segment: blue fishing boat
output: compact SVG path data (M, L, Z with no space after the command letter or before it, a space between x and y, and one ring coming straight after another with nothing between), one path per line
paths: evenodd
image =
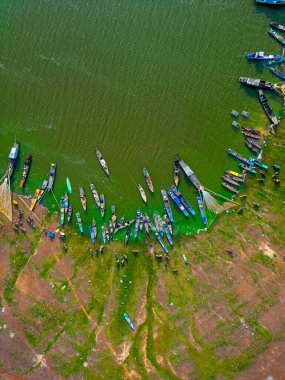
M164 189L162 189L161 192L165 208L169 218L172 223L174 221L173 216L169 201L167 195L166 190Z
M89 226L89 230L92 243L95 244L96 235L97 231L96 224L95 220L93 218L92 224L93 225ZM94 223L95 221L95 225Z
M269 5L285 5L285 0L256 0L257 5L258 4Z
M158 232L155 232L155 235L158 241L163 249L165 253L168 253L168 249L162 239Z
M76 214L77 221L79 228L80 232L83 233L83 226L80 214L78 211Z
M189 215L187 211L181 201L170 188L168 191L168 193L170 196L172 200L176 205L182 212L185 216L189 216Z
M285 62L285 57L281 57L283 58L279 58L272 60L267 61L265 64L267 66L277 65L282 63Z
M275 69L277 68L272 67L268 70L276 76L280 78L284 81L285 81L285 74L279 70Z
M277 54L272 54L261 52L251 52L246 54L247 59L252 60L273 60L282 58L282 56Z
M124 312L124 317L126 321L133 331L135 329L134 325L132 321L126 312L125 314Z
M258 166L266 170L268 170L268 165L267 165L261 161L256 158L252 157L250 158L254 163L254 165Z
M103 225L101 229L102 229L102 239L104 244L106 244L106 233L104 225Z
M134 237L137 238L139 229L140 220L141 216L141 212L139 208L137 211L135 225Z
M201 216L203 223L204 224L206 225L207 223L206 213L203 202L200 196L198 196L197 199L198 204Z
M255 174L257 173L254 167L245 165L246 164L239 163L239 167L241 167L245 172L249 172L250 173Z
M173 242L170 232L166 223L164 221L163 223L163 229L167 238L168 241L171 247L173 246Z
M233 157L242 162L250 166L253 166L254 164L253 160L242 155L232 149L228 149L228 153Z
M49 175L48 182L47 190L50 191L52 190L54 183L56 171L56 164L52 163L50 169Z
M171 188L175 195L179 198L181 202L188 211L194 216L196 214L194 210L187 199L185 198L177 187L172 185Z

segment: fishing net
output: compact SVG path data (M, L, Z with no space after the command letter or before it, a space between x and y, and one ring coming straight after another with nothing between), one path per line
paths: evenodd
M11 199L10 182L8 178L5 178L3 182L0 185L0 212L2 212L12 223L12 204Z
M227 209L237 206L237 203L227 199L225 200L227 201L222 204L218 203L218 202L209 192L204 189L201 190L202 194L203 200L205 204L208 209L216 214L218 214L226 210ZM214 195L218 196L220 195L216 194Z

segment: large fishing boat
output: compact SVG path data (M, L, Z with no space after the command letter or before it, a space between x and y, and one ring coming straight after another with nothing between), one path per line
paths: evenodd
M206 225L207 223L206 213L204 205L202 200L200 196L197 196L197 200L201 216L203 224Z
M275 22L270 22L270 26L274 28L285 32L285 26L282 25Z
M150 175L148 171L144 166L143 169L143 174L146 182L149 189L153 194L154 190L154 189L152 181Z
M100 151L96 146L95 148L95 152L98 159L101 165L101 166L106 174L106 175L110 176L109 171L107 164Z
M26 158L23 169L22 176L20 182L20 187L22 188L24 185L27 179L29 172L31 164L31 155L28 155Z
M172 185L171 188L176 196L180 199L181 202L188 211L194 216L196 214L194 210L186 198L185 198L177 187Z
M189 216L189 215L186 209L177 195L170 189L169 188L168 193L174 203L182 212L185 216Z
M253 161L240 154L232 149L228 149L228 153L233 157L242 162L250 166L253 166L254 165Z
M264 110L268 117L274 125L277 125L279 122L268 101L262 90L259 90L258 93L259 100Z
M12 177L16 164L19 155L20 145L19 143L15 142L9 154L9 159L5 175L5 177L9 179Z
M261 52L254 52L250 53L247 53L246 56L249 60L273 60L282 58L282 56L277 54L273 54Z
M272 90L274 89L274 85L271 83L267 81L262 80L257 78L245 77L240 77L239 79L240 83L241 83L247 86L256 88Z
M162 189L161 192L164 205L169 218L172 223L174 221L173 216L169 201L167 195L167 193L165 189Z
M93 195L95 202L98 207L100 207L100 199L97 191L94 184L92 183L91 182L90 187L91 191Z
M285 41L284 37L279 34L274 30L271 27L268 31L269 34L279 42L283 45L285 45Z
M50 191L52 190L54 184L56 171L56 164L52 163L50 169L48 181L47 190Z

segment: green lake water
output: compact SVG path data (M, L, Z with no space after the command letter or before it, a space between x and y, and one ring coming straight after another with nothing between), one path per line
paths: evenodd
M101 218L89 191L89 178L106 197L108 219L112 203L116 205L118 216L134 217L138 205L151 213L155 210L162 211L160 189L173 182L173 163L176 152L188 163L205 186L217 192L230 196L221 186L221 176L225 169L238 169L237 163L227 156L226 149L230 147L248 155L241 133L232 129L230 112L233 108L250 112L249 125L254 126L265 126L267 121L258 102L256 91L242 88L238 81L240 75L276 80L262 64L249 64L243 56L245 52L261 50L280 53L280 46L267 34L268 24L272 20L285 24L285 10L255 5L252 0L92 0L37 0L5 1L0 2L0 168L4 175L9 150L16 138L21 144L21 155L13 180L13 189L20 192L19 181L25 156L32 153L32 168L23 194L31 195L47 176L51 162L56 162L58 167L54 191L58 199L65 190L65 178L69 177L73 187L72 201L75 211L80 210L85 227L93 215L99 223ZM178 231L190 232L202 227L196 205L195 192L182 177L181 189L196 208L198 217L185 220L172 205ZM105 176L94 154L94 145L99 147L107 161L111 174L110 180ZM142 174L142 165L147 167L153 179L156 194L152 197L147 191ZM84 186L87 195L88 215L84 215L79 199L78 186ZM281 98L274 94L267 94L275 111L281 116ZM149 201L144 207L137 188L138 182L144 185ZM55 200L47 193L43 203L55 209Z

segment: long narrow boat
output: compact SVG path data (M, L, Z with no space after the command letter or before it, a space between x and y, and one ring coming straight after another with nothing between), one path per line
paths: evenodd
M248 126L242 126L242 128L244 131L252 133L259 136L261 135L261 132L260 131L255 129Z
M168 254L168 249L162 239L158 232L155 232L155 235L158 241L166 254Z
M152 192L153 194L154 190L154 189L152 181L150 175L148 171L144 166L143 168L143 174L147 185L151 193Z
M277 125L279 122L270 105L267 99L262 90L259 90L258 93L259 100L264 110L268 117L274 125Z
M139 227L141 212L139 208L137 211L135 225L134 237L137 238L139 229Z
M126 245L129 241L131 233L131 231L130 227L128 227L126 232L125 239L125 243Z
M239 191L235 188L229 184L225 182L222 182L222 186L230 191L235 194L238 194Z
M60 222L62 226L64 223L65 210L64 209L64 198L63 195L60 199Z
M206 213L204 205L202 200L200 196L197 196L197 200L201 216L203 224L206 225L207 223Z
M283 45L285 45L285 41L284 37L277 33L274 29L270 28L268 31L269 34L279 42Z
M90 187L91 191L93 195L95 202L98 207L100 207L100 200L99 195L96 189L94 184L92 183L91 182Z
M171 188L176 196L180 199L181 202L188 211L194 216L196 214L194 210L186 198L185 198L177 187L172 185Z
M25 163L23 169L22 176L20 182L20 187L22 188L24 185L27 179L29 172L31 164L31 155L28 155L26 158Z
M38 201L40 192L40 189L37 188L35 191L35 193L30 205L30 210L33 211Z
M260 139L260 135L255 134L251 132L246 131L242 131L242 134L244 134L244 136L250 138L259 140Z
M10 151L9 155L9 159L5 175L6 178L10 179L12 176L19 156L20 146L20 144L16 142L15 142L13 146Z
M144 222L144 227L147 234L149 234L151 226L150 218L149 217L147 213L145 213Z
M35 196L30 206L30 210L32 211L35 208L36 204L40 202L44 195L47 188L48 182L47 180L44 180L41 186L41 188L36 190ZM37 196L36 194L37 192ZM38 190L40 191L37 191Z
M91 226L89 226L89 230L92 243L95 244L95 242L97 234L97 228L95 219L93 217Z
M254 162L254 165L261 167L263 169L268 170L268 165L267 165L258 159L254 157L249 158Z
M239 166L244 170L247 172L249 172L253 174L256 174L257 173L254 167L245 165L246 164L239 163Z
M117 227L116 226L116 221L117 219L116 214L116 210L115 205L112 205L111 208L111 219L113 228Z
M80 214L78 211L76 214L77 221L79 228L80 232L83 233L83 226Z
M66 190L64 197L63 196L64 200L64 211L66 215L68 213L69 199L67 191Z
M69 194L72 194L72 190L71 183L69 179L70 178L66 178L66 183L67 189Z
M100 194L99 198L100 200L100 212L103 219L105 212L105 199L104 194Z
M168 193L174 203L181 211L185 216L189 216L189 214L179 198L170 188L168 191Z
M252 151L250 152L254 152L253 153L258 155L260 152L260 150L256 147L251 144L248 140L245 140L245 143L247 147Z
M104 224L101 228L102 234L102 239L104 244L106 244L106 232Z
M96 146L95 148L95 152L100 164L107 176L111 175L109 174L109 170L107 164L100 151Z
M147 202L147 198L144 190L142 186L139 184L138 187L139 192L141 196L141 197L146 204Z
M73 209L72 208L72 204L69 203L67 215L67 221L70 222L72 217L72 213Z
M272 90L274 89L274 85L271 83L267 81L262 80L257 78L244 77L240 77L239 79L240 83L241 83L249 87L264 89Z
M56 172L56 164L52 163L50 169L49 175L48 182L47 190L50 191L52 190L54 184Z
M180 178L180 168L179 163L180 159L177 153L176 155L174 165L174 182L176 186L178 186Z
M285 0L256 0L257 5L258 4L267 5L285 5Z
M245 175L231 170L225 170L225 173L231 175L235 177L237 181L239 180L243 182L245 181Z
M259 51L261 52L257 52L247 53L246 55L247 59L252 60L273 60L282 58L282 56L277 54L263 53L265 52Z
M221 177L224 179L226 179L223 177L225 177L239 184L240 184L244 183L245 179L245 178L242 174L238 173L235 173L240 175L238 176L237 176L229 173L232 171L225 171L225 176Z
M141 213L139 223L139 230L142 231L143 230L144 222L144 218L143 213Z
M259 143L259 142L253 139L246 137L246 141L247 141L255 147L260 150L262 150L262 147Z
M276 76L280 78L284 81L285 81L285 74L279 70L275 69L277 68L272 67L268 70Z
M153 218L156 231L159 232L160 230L159 224L158 217L156 213L153 213Z
M165 189L162 189L161 192L164 205L169 218L172 223L174 221L172 212L168 197L167 198L167 193Z
M265 65L268 66L277 65L282 63L285 62L285 57L280 57L282 58L277 58L266 62Z
M197 177L192 169L182 160L179 161L180 166L183 170L186 175L191 182L196 188L198 191L203 188L203 187L201 183Z
M135 329L134 326L134 325L127 313L124 313L124 317L126 321L133 331Z
M282 25L275 22L270 22L270 26L274 28L282 31L285 32L285 26Z
M222 179L230 184L234 186L239 186L240 184L240 183L236 181L231 177L227 175L223 175L225 176L222 176Z
M228 149L228 153L233 157L242 162L250 166L253 166L254 165L253 161L240 154L232 149Z
M84 211L86 211L87 207L87 205L85 193L83 187L79 187L80 197L81 203Z
M169 243L172 248L173 245L173 241L170 233L166 223L164 221L163 225L163 229Z

